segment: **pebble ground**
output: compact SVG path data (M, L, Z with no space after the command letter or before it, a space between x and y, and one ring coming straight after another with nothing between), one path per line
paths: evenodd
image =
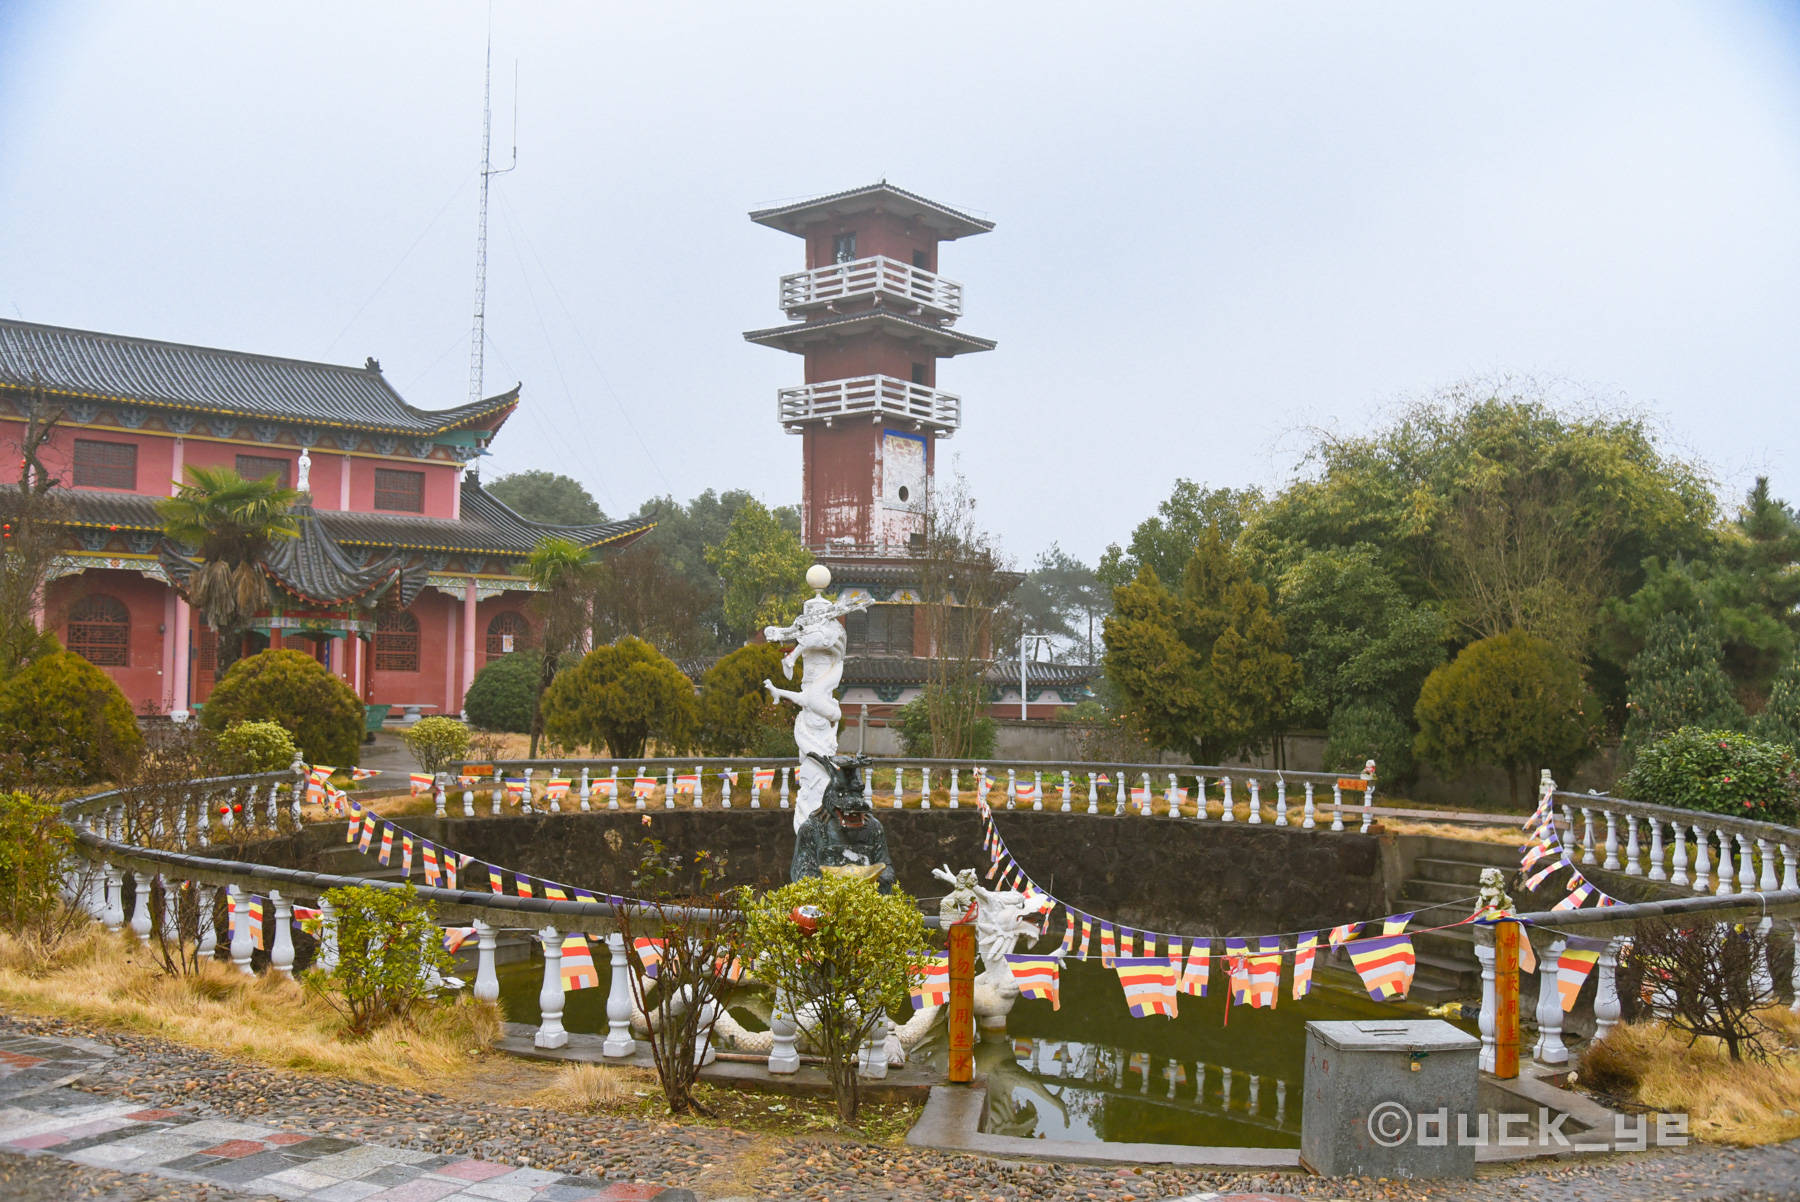
M1744 1151L1707 1146L1483 1170L1475 1182L1430 1183L1007 1162L817 1134L783 1137L619 1115L579 1116L508 1104L505 1060L493 1061L494 1087L462 1098L261 1068L158 1040L59 1021L0 1014L3 1033L92 1038L117 1050L110 1074L77 1087L100 1096L181 1108L212 1117L285 1124L319 1134L552 1170L689 1188L704 1199L906 1202L1087 1202L1146 1202L1223 1195L1358 1199L1420 1199L1432 1202L1593 1202L1800 1199L1800 1142ZM0 1154L0 1198L9 1201L194 1202L246 1197L217 1187L95 1169L43 1157Z

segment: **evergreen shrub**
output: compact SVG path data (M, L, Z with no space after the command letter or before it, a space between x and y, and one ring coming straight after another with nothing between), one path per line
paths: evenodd
M1384 700L1359 700L1340 703L1330 714L1324 760L1325 771L1354 774L1362 771L1367 760L1375 759L1379 779L1389 785L1410 780L1417 769L1413 751L1414 733L1407 722Z
M360 1037L392 1021L410 1025L413 1012L431 999L435 980L450 971L454 960L446 949L431 906L419 900L411 883L399 890L360 886L333 889L325 893L337 913L337 964L330 972L309 975L308 986L346 1015L349 1032Z
M529 733L541 662L541 653L535 650L520 650L492 660L478 671L465 696L464 705L471 725L481 730L524 734Z
M470 744L469 728L456 719L445 716L433 716L421 719L405 732L404 739L408 750L423 772L435 775L464 760Z
M66 866L64 861L73 843L72 831L62 820L59 805L20 793L0 793L0 927L15 935L44 928L61 908L60 888Z
M10 784L30 782L80 784L124 775L139 761L144 743L128 700L106 673L75 653L57 650L31 662L0 684L0 734L6 754L3 772Z
M1688 726L1668 734L1640 752L1628 773L1619 781L1619 794L1632 800L1770 822L1793 823L1800 796L1800 765L1792 748L1736 732Z
M244 720L232 723L219 733L214 743L214 755L218 772L228 775L271 772L289 768L298 749L288 730L278 722L259 720Z
M267 650L236 662L218 683L202 708L202 726L218 733L241 721L271 721L287 730L308 762L348 767L357 764L364 732L364 707L352 689L311 656L298 650Z

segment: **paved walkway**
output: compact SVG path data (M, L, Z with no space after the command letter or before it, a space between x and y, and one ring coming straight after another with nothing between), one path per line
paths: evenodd
M318 1135L269 1125L204 1118L175 1108L143 1108L136 1102L102 1101L68 1087L83 1077L108 1070L112 1049L89 1041L18 1036L0 1039L0 1151L49 1155L84 1166L217 1187L257 1196L318 1202L696 1202L692 1191L618 1182ZM50 1183L46 1188L67 1191L67 1183ZM9 1200L28 1196L8 1191Z

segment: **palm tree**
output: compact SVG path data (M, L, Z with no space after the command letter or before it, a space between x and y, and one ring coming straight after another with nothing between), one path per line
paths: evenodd
M157 502L166 535L174 542L196 549L201 566L189 581L189 601L218 635L216 678L221 678L242 653L244 640L254 616L270 604L269 586L257 562L274 542L299 536L298 523L290 509L300 494L279 484L274 476L252 482L227 467L188 466L188 479L173 497Z
M587 603L594 581L594 567L587 550L568 540L553 536L542 539L529 555L525 567L526 577L538 591L535 603L543 622L543 651L539 683L534 694L528 756L535 759L543 727L541 701L556 672L561 655L575 645L589 625Z

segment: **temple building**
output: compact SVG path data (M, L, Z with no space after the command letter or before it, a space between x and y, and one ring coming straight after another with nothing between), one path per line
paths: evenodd
M274 601L257 619L251 652L265 645L305 650L346 681L365 701L455 714L474 675L487 661L527 645L533 625L523 562L540 539L555 535L595 552L627 546L654 524L640 519L569 528L528 521L485 492L471 469L519 403L519 388L451 409L425 411L403 401L372 358L362 367L341 366L0 319L0 441L15 463L33 405L59 418L38 457L63 486L54 491L67 538L46 590L43 622L66 646L106 670L140 713L184 717L214 686L215 635L195 614L184 594L196 561L165 539L155 502L176 492L187 465L228 466L247 479L273 477L302 493L294 508L301 537L280 542L260 562Z
M752 221L802 239L805 269L779 278L779 302L789 322L744 333L748 342L801 355L803 383L777 392L777 418L784 430L802 438L802 540L832 574L840 596L868 595L875 604L846 620L848 647L842 701L883 716L921 692L933 654L920 593L928 506L940 440L953 436L964 420L962 398L939 388L939 361L994 349L996 342L956 329L964 307L964 285L938 274L941 244L990 232L994 224L884 182L750 213ZM1036 663L1028 668L1026 716L1043 719L1087 696L1095 668ZM998 661L987 681L998 713L1020 717L1018 665Z

